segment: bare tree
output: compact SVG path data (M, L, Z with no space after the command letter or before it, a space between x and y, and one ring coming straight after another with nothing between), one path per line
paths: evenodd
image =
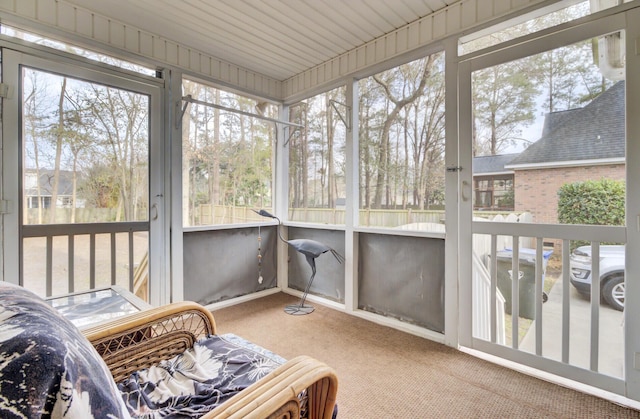
M24 146L25 152L28 158L32 159L34 174L37 205L37 224L42 224L43 220L43 209L42 194L40 180L40 162L39 139L42 134L43 117L41 107L41 89L38 72L32 71L28 71L24 73L29 83L24 83L25 91L23 102L23 114L25 130ZM29 164L23 169L28 177L29 173ZM25 217L26 222L30 223L29 217ZM25 204L25 209L29 206Z
M475 72L473 76L473 91L474 121L476 128L474 135L474 155L497 154L509 145L513 144L521 135L522 127L531 124L534 120L535 98L538 93L533 79L534 73L523 61L494 66Z
M385 93L387 98L393 105L392 109L388 112L382 130L380 148L380 152L377 164L377 178L374 198L373 199L373 208L380 208L382 204L383 191L387 190L387 204L389 199L388 194L389 150L389 136L392 125L396 122L401 110L422 95L428 79L431 74L433 64L435 61L435 56L431 55L420 61L421 69L416 83L409 77L403 77L399 78L405 83L399 88L394 88L395 72L388 72L384 74L384 80L382 75L373 76L373 79L381 86ZM397 67L397 71L402 71L406 66Z
M144 95L103 86L93 84L84 99L86 103L86 108L93 127L97 145L104 159L111 164L117 179L120 194L118 208L124 210L124 220L131 221L146 217L148 210L148 196L146 175L148 171L148 131L149 105L148 98ZM120 219L120 215L116 215L116 220Z

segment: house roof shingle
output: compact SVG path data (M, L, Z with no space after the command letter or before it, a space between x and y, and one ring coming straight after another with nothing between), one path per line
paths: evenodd
M481 156L473 158L473 174L475 175L503 173L512 173L512 171L504 168L505 166L511 162L519 153L514 153L512 154Z
M34 169L26 169L26 173L34 176L38 173L39 175L40 196L52 196L53 188L54 171L49 169L40 169L38 172ZM58 196L68 196L72 195L73 189L73 171L60 170L60 175L58 189ZM38 191L36 185L32 185L32 187L26 187L24 192L26 196L38 196Z
M546 116L541 138L513 159L508 166L544 163L619 158L625 156L625 85L623 81L617 83L599 96L583 108L550 113Z

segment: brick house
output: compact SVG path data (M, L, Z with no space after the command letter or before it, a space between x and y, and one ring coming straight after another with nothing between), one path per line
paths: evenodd
M478 200L482 195L482 180L495 173L502 177L513 176L515 203L513 210L519 212L526 211L531 213L535 223L558 223L558 189L566 183L600 179L625 180L625 158L624 81L617 83L584 107L570 110L550 113L546 115L541 138L521 153L514 155L491 156L474 158L474 190L477 202L481 204L488 201ZM495 172L490 173L488 167Z
M514 210L518 212L525 211L532 213L535 223L557 223L558 191L563 184L579 181L606 179L625 180L625 123L624 116L625 102L624 81L617 83L584 107L576 109L551 113L546 116L541 138L515 157L505 165L505 170L510 170L514 172L515 202Z

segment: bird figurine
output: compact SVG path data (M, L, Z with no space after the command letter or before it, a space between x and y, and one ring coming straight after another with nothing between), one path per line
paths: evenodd
M342 264L346 258L332 248L323 243L309 239L299 239L285 240L282 236L280 230L281 220L264 209L258 211L254 210L258 215L278 220L277 232L280 240L286 243L297 251L305 256L307 262L312 269L312 273L299 304L286 306L284 311L288 314L297 315L309 314L314 311L313 306L305 305L305 301L316 273L316 266L315 259L322 254L329 252L333 255L338 262Z

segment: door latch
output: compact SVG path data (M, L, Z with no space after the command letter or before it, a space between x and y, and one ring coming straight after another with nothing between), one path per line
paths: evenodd
M9 200L0 200L0 214L9 214L13 212L12 206L12 202Z
M6 98L11 99L13 87L11 85L4 83L0 83L0 97L2 98Z

